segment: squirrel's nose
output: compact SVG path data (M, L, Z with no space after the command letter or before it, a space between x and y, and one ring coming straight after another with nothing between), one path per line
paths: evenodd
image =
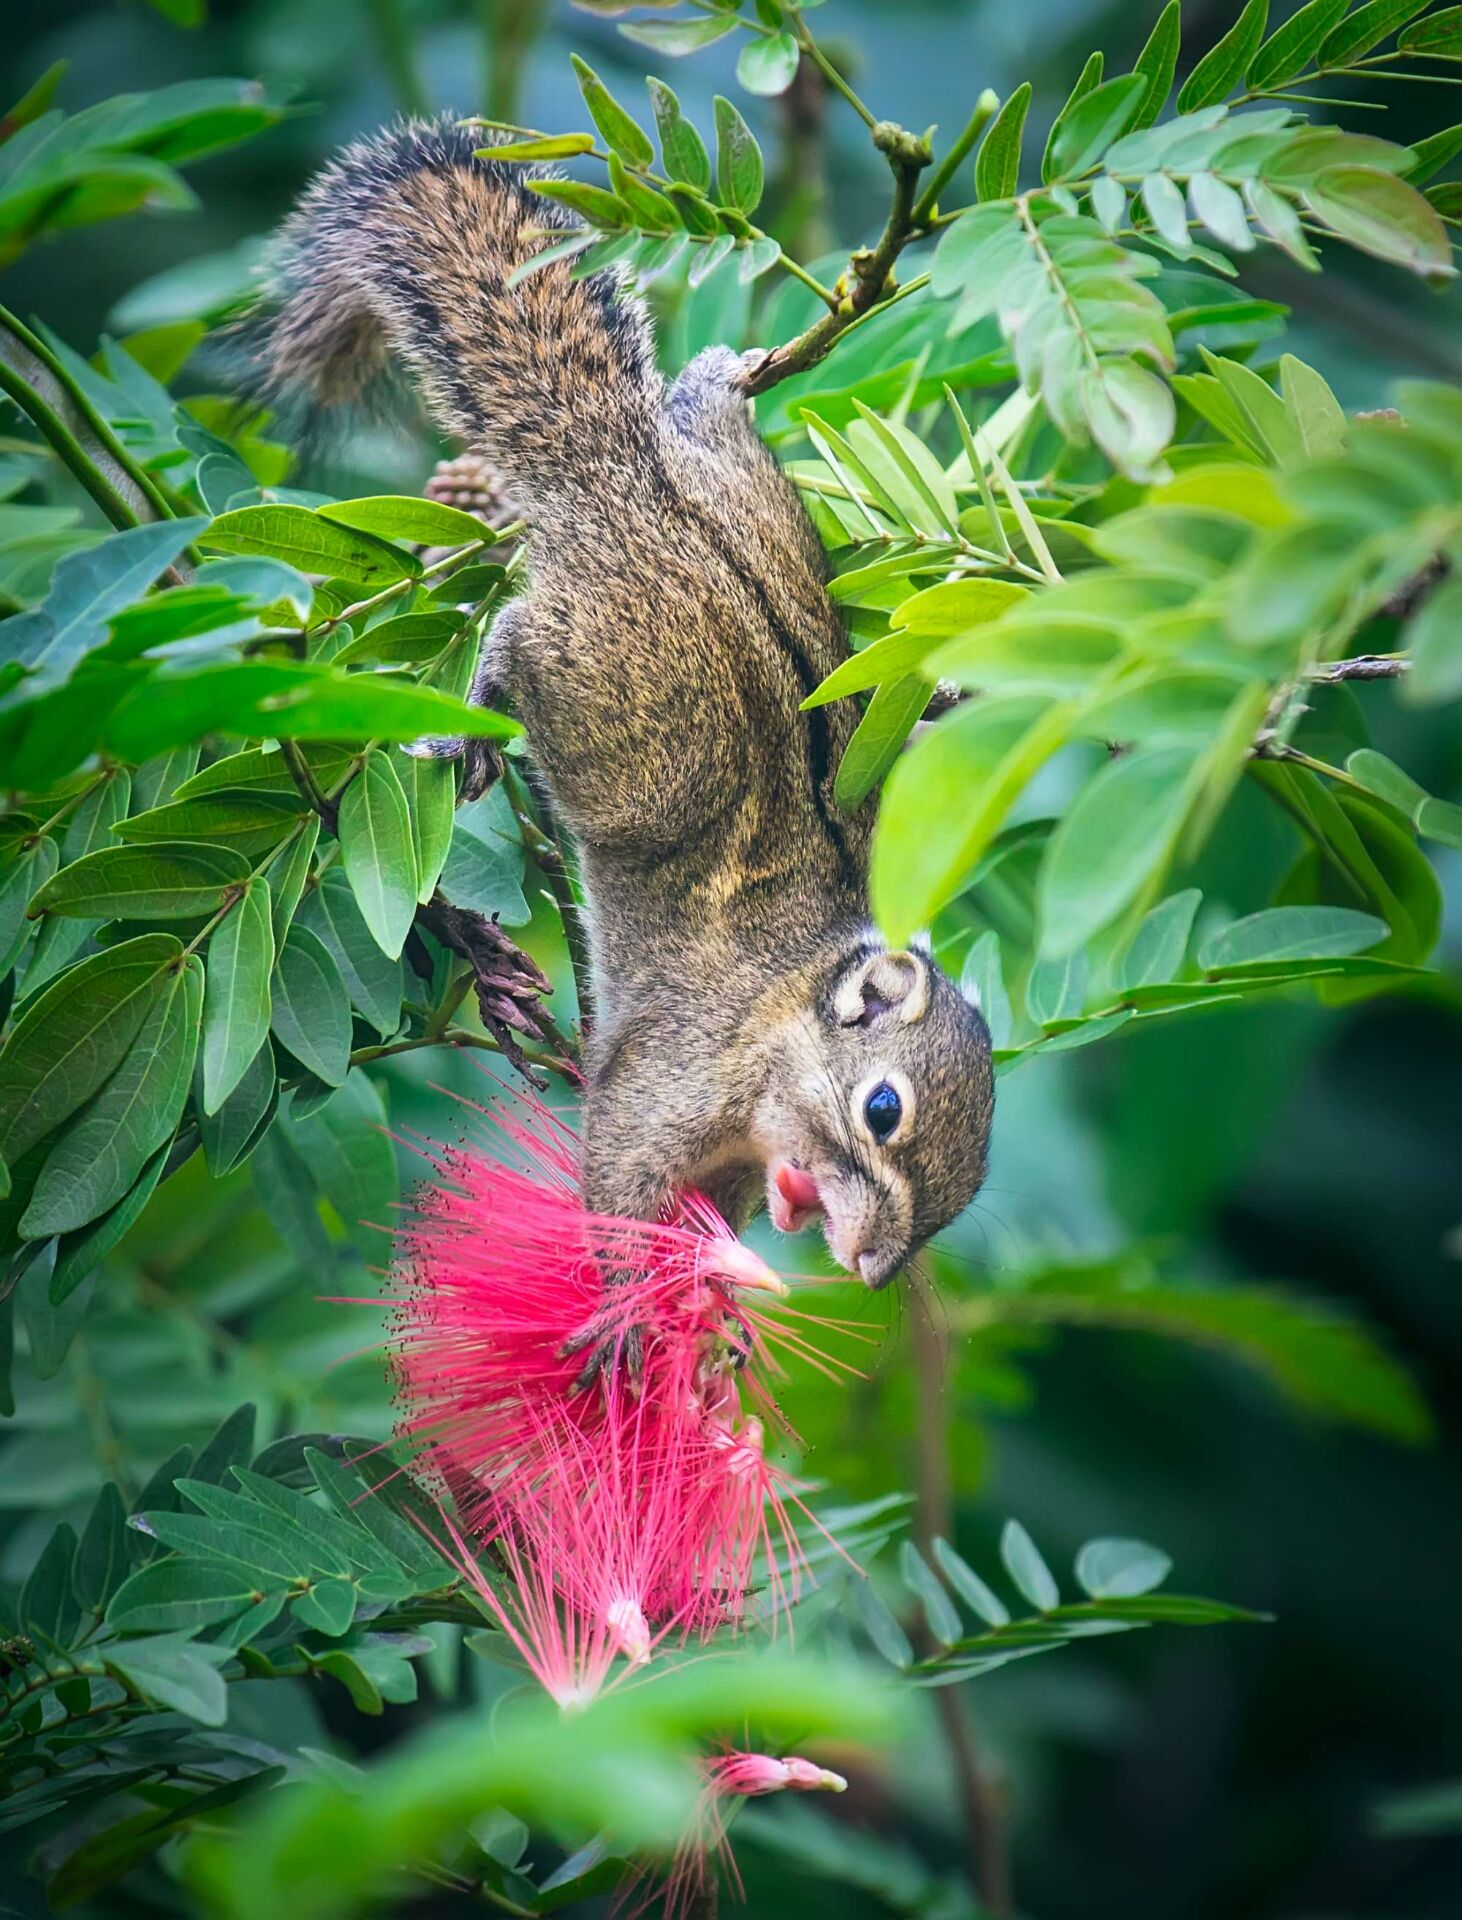
M891 1254L874 1251L860 1253L857 1258L857 1268L860 1276L870 1290L877 1291L885 1287L903 1265L905 1254L900 1248Z

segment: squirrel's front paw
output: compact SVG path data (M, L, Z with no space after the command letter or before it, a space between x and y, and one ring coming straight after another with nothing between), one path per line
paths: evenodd
M622 1368L631 1391L638 1394L643 1380L645 1328L637 1324L626 1325L611 1313L600 1315L563 1343L558 1356L564 1360L585 1352L585 1362L571 1390L578 1394L602 1379L606 1392Z
M502 775L502 759L497 745L492 739L431 736L407 744L403 750L412 757L440 759L461 759L464 763L459 788L459 802L463 804L481 798Z

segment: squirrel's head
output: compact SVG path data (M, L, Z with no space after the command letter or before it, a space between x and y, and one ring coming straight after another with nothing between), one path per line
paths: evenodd
M924 952L914 949L888 951L869 941L823 983L810 1010L782 1030L754 1116L754 1136L766 1169L768 1209L777 1228L794 1232L821 1212L828 1246L839 1263L875 1289L884 1286L920 1246L968 1205L984 1179L993 1106L993 1076L989 1032L979 1012Z

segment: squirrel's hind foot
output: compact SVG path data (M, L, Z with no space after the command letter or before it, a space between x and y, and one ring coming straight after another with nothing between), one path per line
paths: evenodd
M464 762L459 783L459 804L465 804L481 798L502 776L503 764L498 744L492 739L431 736L408 743L403 750L413 758L458 759Z

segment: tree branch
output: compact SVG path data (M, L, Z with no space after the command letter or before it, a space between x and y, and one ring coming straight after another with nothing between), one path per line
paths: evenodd
M742 385L752 398L822 360L842 333L895 292L891 272L902 250L922 230L914 212L918 180L934 160L928 141L887 120L872 126L873 143L885 156L894 176L894 197L883 232L874 247L855 251L835 290L839 304L799 337L770 351L744 373Z

